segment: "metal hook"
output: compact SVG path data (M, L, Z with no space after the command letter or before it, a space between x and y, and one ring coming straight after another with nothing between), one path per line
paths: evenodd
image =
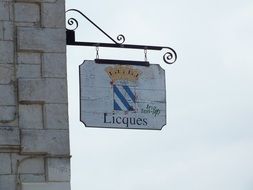
M96 46L96 59L99 59L99 48L100 47Z
M144 60L146 63L148 59L147 58L147 49L144 49Z

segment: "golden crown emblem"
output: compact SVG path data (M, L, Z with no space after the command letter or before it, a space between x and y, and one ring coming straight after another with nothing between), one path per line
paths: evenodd
M118 80L122 80L131 81L133 82L138 80L141 73L138 69L134 69L134 68L130 66L126 66L116 65L118 66L111 67L111 66L106 68L105 70L110 78L111 78L112 82L114 82Z

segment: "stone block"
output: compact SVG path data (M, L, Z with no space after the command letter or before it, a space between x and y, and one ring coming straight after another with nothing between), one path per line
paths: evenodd
M58 155L69 154L69 134L68 130L22 130L21 135L22 133L21 145L22 149L22 153L43 153L54 154Z
M68 129L68 108L67 104L45 104L44 109L44 116L45 128L50 129Z
M10 82L14 80L14 65L12 64L0 64L0 84L7 84L12 83Z
M41 54L39 53L24 52L20 52L19 54L18 52L18 64L41 64Z
M5 145L8 146L16 146L20 144L20 138L19 129L15 127L0 127L0 145L5 146Z
M37 102L56 103L67 103L67 87L66 80L61 79L57 79L49 78L47 79L21 79L20 78L18 87L19 91L19 101L22 102Z
M13 85L0 85L0 106L3 105L13 105L17 104L15 102L14 87Z
M14 175L0 175L0 189L3 190L15 190L16 188L16 176Z
M27 182L32 183L45 182L46 180L46 178L44 174L21 174L20 177L21 181L25 183Z
M17 161L19 161L20 165L19 163L18 173L23 174L43 174L45 173L44 160L43 158L29 158L29 156L23 156L16 154L12 154L12 170L15 174L17 171Z
M23 27L19 27L18 30L17 34L18 42L18 49L21 50L28 50L37 51L48 52L65 53L66 51L66 39L65 28L60 29L46 28L35 28Z
M13 42L11 41L0 41L0 64L3 63L13 63L14 57L14 51Z
M40 65L24 64L20 64L18 65L17 74L17 78L40 78L41 76L41 67Z
M70 190L70 183L68 182L52 182L48 183L22 183L22 190Z
M15 9L15 21L20 22L39 22L40 20L40 9L39 4L33 3L15 3L14 7Z
M16 106L0 106L0 122L4 123L9 122L14 120L16 115Z
M41 8L42 12L42 26L45 27L64 27L65 29L65 3L62 3L64 2L59 0L55 2L57 3L43 3Z
M4 2L0 1L0 20L9 20L10 18L10 3L8 2Z
M15 22L15 26L18 27L40 27L40 22Z
M14 34L14 26L13 22L11 22L5 21L3 25L3 31L4 31L3 35L3 39L6 40L13 40Z
M25 129L43 129L43 118L42 109L42 105L36 104L28 105L24 105L20 104L19 109L19 127Z
M11 174L11 159L10 154L6 153L0 153L0 175L5 174Z
M44 77L55 77L55 78L59 77L63 78L67 76L66 71L66 54L64 53L58 54L60 53L47 53L43 54L43 56L42 73Z
M70 159L68 158L49 158L47 161L48 181L59 181L57 182L64 181L70 181Z

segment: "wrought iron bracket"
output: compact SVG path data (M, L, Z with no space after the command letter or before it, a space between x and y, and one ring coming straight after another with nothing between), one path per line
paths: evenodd
M164 49L168 50L167 51L163 56L164 63L165 62L169 64L173 64L177 59L177 55L174 49L171 48L166 46L158 46L142 45L128 44L124 44L125 40L125 36L121 34L117 36L117 41L115 40L98 26L91 20L85 15L80 11L76 9L70 9L66 11L66 13L71 12L77 12L87 20L99 30L112 41L114 43L86 42L76 41L75 36L75 31L78 27L79 25L78 20L72 17L67 20L67 26L72 27L74 27L71 29L67 27L66 28L66 33L67 45L78 46L92 46L96 47L117 48L138 49L146 50L149 50L160 51ZM148 63L149 62L144 61L144 62L145 67ZM137 61L139 63L143 63L138 61Z

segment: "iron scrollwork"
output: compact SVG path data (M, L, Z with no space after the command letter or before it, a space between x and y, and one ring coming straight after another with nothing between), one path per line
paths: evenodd
M76 30L77 29L79 25L77 20L74 18L70 18L70 20L69 18L67 22L69 26L76 25L73 29L67 29L70 30Z
M171 48L169 47L164 47L169 50L163 55L163 58L164 62L168 63L169 64L173 64L177 59L177 55L175 51Z
M138 45L130 44L124 44L125 40L125 38L123 34L119 34L116 39L117 40L114 39L103 30L90 19L80 11L76 9L70 9L66 11L66 13L71 12L75 12L80 14L81 15L99 30L113 42L115 42L113 44L109 43L86 42L81 42L75 41L75 31L79 26L78 20L72 17L67 20L67 26L69 26L70 27L66 27L67 33L67 45L88 46L102 47L121 48L137 49L150 50L157 50L161 51L163 49L167 49L167 51L163 56L164 63L165 62L169 64L173 64L177 59L177 55L174 49L170 48L171 47L157 46Z
M116 44L123 44L125 42L125 38L124 35L121 34L117 36L117 41L115 40L108 34L97 25L90 19L80 11L76 9L70 9L65 12L76 12L83 16L85 18L93 25L99 30L106 36ZM75 18L71 17L73 18L69 18L67 22L69 26L70 25L71 26L75 24L77 26L73 29L70 29L66 28L69 30L75 30L77 29L79 25L78 21Z

